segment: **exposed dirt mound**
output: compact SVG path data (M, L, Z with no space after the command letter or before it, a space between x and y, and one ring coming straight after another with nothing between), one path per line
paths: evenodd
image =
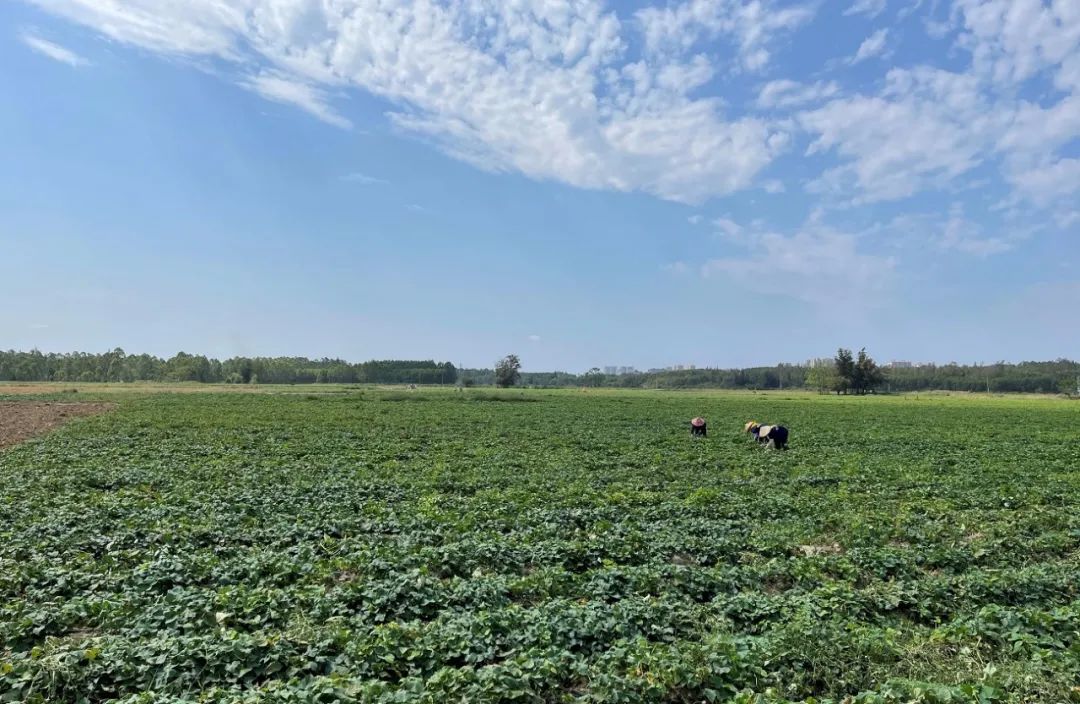
M64 402L5 401L0 401L0 448L15 444L34 436L48 432L75 418L105 413L115 408L115 404L84 402L76 403Z

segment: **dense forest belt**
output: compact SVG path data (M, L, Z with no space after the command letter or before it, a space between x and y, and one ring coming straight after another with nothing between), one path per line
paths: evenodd
M238 357L222 360L181 352L167 359L146 354L128 354L118 349L101 354L0 351L0 382L12 382L129 383L137 381L223 383L234 385L281 384L390 384L488 386L496 383L495 369L470 369L431 360L377 360L355 363L339 359L292 357ZM828 391L832 386L819 372L833 360L817 360L818 364L783 364L735 369L671 369L603 375L598 368L582 374L562 372L521 372L520 385L539 387L597 387L675 389L702 388L762 390L801 388ZM1067 360L967 365L958 364L903 366L881 365L885 379L874 388L878 393L935 390L1002 393L1080 394L1080 363Z

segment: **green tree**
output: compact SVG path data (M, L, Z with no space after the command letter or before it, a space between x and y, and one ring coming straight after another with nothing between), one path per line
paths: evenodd
M598 387L602 385L606 377L598 367L592 367L582 377L582 385L590 387Z
M866 352L865 348L861 348L853 368L852 386L858 394L864 394L875 389L886 380L883 372Z
M820 360L807 371L805 384L807 388L814 389L821 393L827 393L835 390L838 384L839 378L836 368L831 362L831 360Z
M495 369L496 385L502 388L507 388L516 385L520 379L520 370L521 364L518 356L514 354L510 354L498 362Z
M211 364L209 359L202 355L191 355L181 351L176 354L165 363L166 369L165 375L167 380L176 381L212 382L218 380L213 377Z
M129 381L124 376L124 364L126 356L122 348L117 348L100 356L99 361L99 371L97 375L101 381L111 382L120 381Z
M853 385L855 374L855 364L851 350L840 347L834 360L834 367L836 375L834 389L838 394L842 392L846 393Z

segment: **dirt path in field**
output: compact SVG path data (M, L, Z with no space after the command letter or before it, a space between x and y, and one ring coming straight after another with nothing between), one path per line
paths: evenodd
M114 409L117 404L109 403L77 402L0 401L0 448L15 444L31 437L49 432L69 421L79 417L101 414Z

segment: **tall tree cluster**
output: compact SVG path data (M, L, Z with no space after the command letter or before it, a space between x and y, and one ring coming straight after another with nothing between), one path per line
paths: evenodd
M519 357L511 353L497 363L495 369L495 379L496 385L503 388L507 388L515 385L519 383L521 376L520 371L521 365Z
M885 382L885 375L875 362L866 352L865 348L860 349L857 357L853 356L852 351L841 347L834 359L834 374L831 379L833 389L838 393L852 393L861 395L874 391Z

